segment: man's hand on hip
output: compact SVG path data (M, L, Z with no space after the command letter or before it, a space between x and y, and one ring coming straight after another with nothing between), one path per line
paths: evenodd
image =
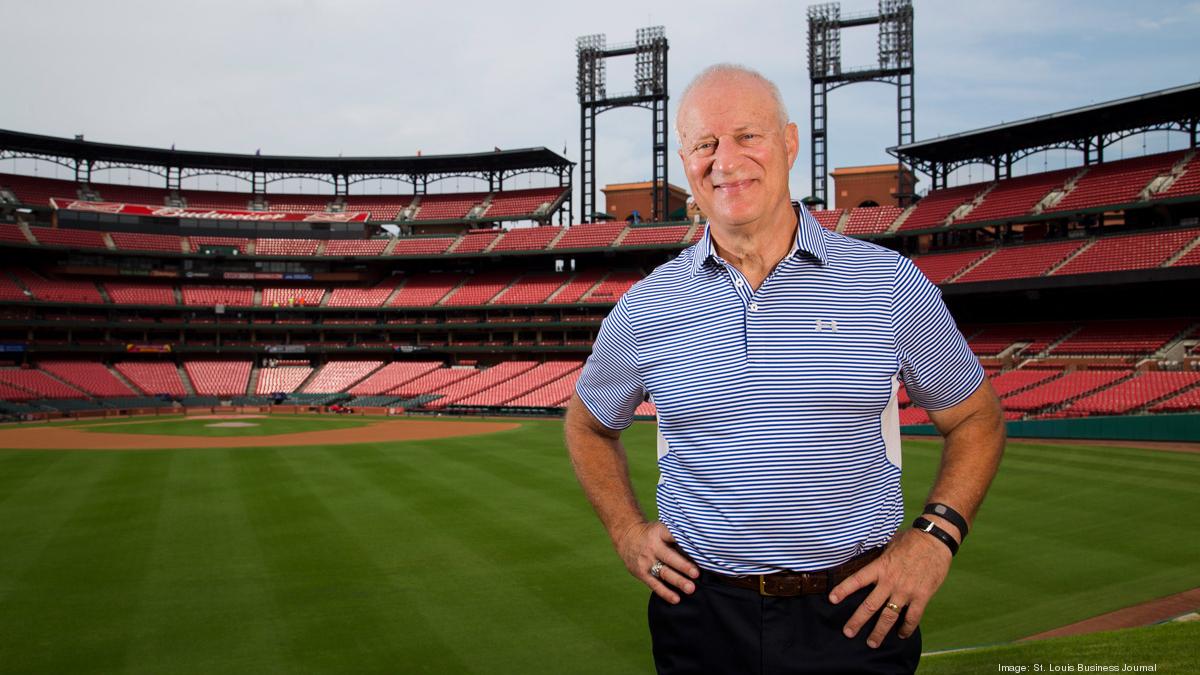
M699 568L674 547L675 540L665 525L659 521L635 523L626 530L617 543L617 550L630 573L645 584L660 597L674 605L681 601L676 589L690 595L695 589L694 579L699 577ZM657 563L663 563L658 568L657 578L651 573Z
M896 622L902 610L907 607L906 619L898 632L899 638L907 638L915 631L930 600L946 578L952 558L949 548L931 536L914 529L902 529L880 557L843 581L829 594L830 601L836 604L856 591L872 584L876 586L855 612L844 628L845 635L852 638L874 615L879 614L879 620L867 640L870 647L878 647Z

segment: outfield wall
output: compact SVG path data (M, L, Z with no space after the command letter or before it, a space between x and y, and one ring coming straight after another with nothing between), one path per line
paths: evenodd
M1006 424L1009 438L1036 438L1184 442L1200 442L1200 414L1195 413L1127 416L1102 416L1079 418L1010 421ZM938 435L934 425L910 425L901 427L902 434L917 435Z

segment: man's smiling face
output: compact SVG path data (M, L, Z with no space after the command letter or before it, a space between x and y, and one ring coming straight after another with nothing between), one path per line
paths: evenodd
M779 106L767 85L757 78L740 73L719 73L698 84L687 93L678 113L677 124L681 145L680 154L688 181L697 203L712 223L725 226L735 226L753 223L776 212L781 204L790 206L788 175L798 153L798 131L796 126L780 118Z

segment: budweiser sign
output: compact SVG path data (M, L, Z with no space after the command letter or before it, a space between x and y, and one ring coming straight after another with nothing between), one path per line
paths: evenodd
M98 212L112 214L187 219L240 221L299 222L333 222L337 223L364 222L370 217L368 212L316 213L286 212L278 211L267 212L215 209L205 209L106 202L95 202L72 200L51 199L53 206L59 209L77 211Z

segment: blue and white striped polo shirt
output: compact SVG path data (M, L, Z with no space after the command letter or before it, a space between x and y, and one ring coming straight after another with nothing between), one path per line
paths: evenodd
M659 516L686 553L705 569L730 575L826 568L888 542L903 518L897 390L902 378L914 403L931 410L949 408L971 395L985 376L942 301L940 291L906 258L885 248L828 231L801 207L795 246L755 292L735 267L717 257L707 229L702 240L631 287L604 321L576 388L592 415L609 428L624 429L648 393L656 405L661 439L657 501Z

